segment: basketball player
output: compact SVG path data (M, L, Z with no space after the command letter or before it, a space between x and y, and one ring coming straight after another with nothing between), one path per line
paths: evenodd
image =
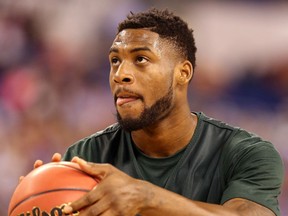
M196 48L192 31L182 19L165 10L152 9L145 12L130 15L119 25L118 32L110 50L109 57L111 67L110 74L110 84L115 103L118 122L111 126L79 141L69 148L62 159L79 163L83 170L101 180L97 187L82 198L72 203L63 210L66 214L83 209L80 216L110 216L119 215L132 216L136 215L163 216L190 215L188 216L226 215L265 216L280 215L277 199L283 182L283 165L279 155L272 144L240 128L236 128L211 118L200 112L190 112L186 91L194 73ZM53 160L58 161L61 156L55 153ZM40 166L42 162L37 160L35 167Z

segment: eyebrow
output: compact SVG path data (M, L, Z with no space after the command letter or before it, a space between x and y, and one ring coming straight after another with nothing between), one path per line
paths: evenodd
M151 53L151 49L150 48L145 46L146 47L141 47L135 48L130 51L130 53L141 51L150 51Z
M149 47L143 46L145 47L137 47L135 48L130 50L130 53L141 51L150 51L151 53L151 49ZM119 53L119 49L114 47L111 47L109 51L109 54L113 52Z

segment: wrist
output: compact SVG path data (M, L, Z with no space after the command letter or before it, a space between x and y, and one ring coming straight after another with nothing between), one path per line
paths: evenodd
M137 180L141 186L141 190L142 204L140 208L139 209L139 213L138 215L144 216L145 214L145 212L150 212L157 208L158 204L157 203L157 189L158 187L146 181L141 180Z

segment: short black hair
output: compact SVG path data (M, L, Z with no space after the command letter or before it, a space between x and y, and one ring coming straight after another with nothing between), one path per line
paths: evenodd
M179 17L175 15L171 12L166 9L165 10L161 10L153 8L144 12L140 12L135 14L132 11L123 22L119 23L118 28L118 33L125 29L132 29L147 28L153 32L158 33L161 38L167 39L173 43L179 49L179 53L185 58L189 60L192 64L194 69L196 65L196 53L197 49L195 45L195 42L192 29L189 29L188 24Z

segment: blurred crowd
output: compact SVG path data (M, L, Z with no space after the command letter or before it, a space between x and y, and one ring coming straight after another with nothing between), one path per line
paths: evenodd
M0 0L0 173L0 215L6 215L9 201L21 175L26 175L33 167L34 160L40 159L48 163L54 152L64 153L66 148L79 139L102 129L115 121L113 100L110 94L108 79L109 73L108 50L116 32L117 23L126 17L130 11L140 11L152 7L152 1L140 1L126 0L121 3L115 0L108 0L103 3L95 1L38 1L34 0L12 1ZM196 43L198 48L197 65L194 79L189 90L189 98L192 110L202 111L208 115L249 130L273 142L280 153L286 166L286 177L280 201L282 214L288 215L287 201L288 197L288 148L286 136L288 132L288 4L277 1L265 3L242 1L216 3L212 0L202 4L185 1L180 5L172 2L158 1L154 6L171 9L184 18L195 31Z

